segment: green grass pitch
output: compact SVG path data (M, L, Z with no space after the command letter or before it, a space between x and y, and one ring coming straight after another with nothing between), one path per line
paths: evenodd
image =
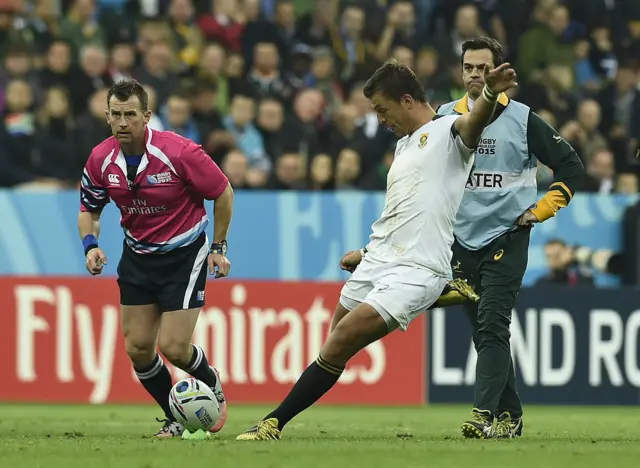
M512 440L462 440L458 426L466 418L469 408L465 406L435 406L392 408L316 406L288 425L280 442L235 442L235 436L268 411L266 407L230 405L228 423L220 434L207 441L156 440L149 436L159 427L154 418L160 413L152 406L59 406L2 404L0 408L0 467L87 468L152 468L190 466L216 468L321 468L438 467L455 468L508 467L519 468L640 467L640 409L635 407L526 407L524 438Z

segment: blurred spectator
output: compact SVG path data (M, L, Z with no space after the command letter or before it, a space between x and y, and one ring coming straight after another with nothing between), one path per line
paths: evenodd
M46 54L44 68L41 70L39 80L41 85L44 89L56 86L68 86L74 78L74 74L71 68L72 54L71 47L67 42L60 40L55 40L50 46Z
M221 167L223 171L227 176L234 190L250 188L247 181L248 167L248 162L246 156L241 151L235 150L231 150L224 158Z
M255 101L250 97L245 95L237 94L233 98L229 115L223 119L224 128L232 135L239 149L246 155L250 168L259 170L267 173L271 168L271 163L265 152L264 143L260 133L253 123L255 115Z
M297 23L297 29L295 39L299 42L313 47L320 46L332 46L332 41L331 31L333 23L336 21L337 13L336 9L337 3L332 0L316 0L311 12L301 17Z
M23 80L28 82L32 87L32 89L37 89L38 82L36 73L32 70L32 58L29 48L19 45L15 45L8 48L1 67L0 68L0 89L4 90L10 80ZM0 92L0 112L2 111L4 100L4 92Z
M110 78L113 83L123 79L129 79L133 77L136 56L134 45L123 41L122 43L113 44L110 57L110 64L108 72Z
M258 43L272 43L276 48L279 55L283 60L283 64L287 69L290 62L289 52L293 50L295 45L296 23L294 4L291 0L277 0L275 3L275 13L271 22L265 18L248 18L242 36L242 51L245 57L248 62L255 62L258 51L255 47ZM259 7L259 3L256 2L256 11ZM258 12L257 10L252 16L256 16Z
M285 151L292 151L302 156L303 161L306 163L310 157L318 152L319 144L317 123L323 110L324 101L323 96L318 90L309 89L302 91L296 96L293 106L293 111L285 121L284 127L286 131L282 136L282 145Z
M155 89L159 105L163 105L166 101L171 93L179 87L179 80L176 71L176 64L175 57L169 44L157 42L150 45L144 56L143 65L135 72L135 78L142 83L149 84Z
M426 96L429 101L433 101L435 97L437 87L442 79L439 67L439 53L433 48L429 47L425 47L420 49L417 55L415 73L422 83L425 89Z
M388 12L385 26L378 41L375 45L375 55L379 61L384 62L393 50L400 46L412 53L412 51L417 49L419 44L419 38L417 34L415 13L413 4L409 1L405 0L401 0L392 4ZM399 63L404 63L399 57L398 59ZM404 55L403 59L408 58ZM405 64L411 65L409 62Z
M573 74L573 68L563 65L550 65L544 70L538 70L533 72L530 80L518 89L517 95L519 100L534 109L538 109L542 108L547 109L554 114L559 125L561 125L575 117L578 98L572 91L574 87Z
M462 51L462 44L466 41L481 36L487 35L480 25L478 8L474 5L462 5L456 12L454 29L450 37L451 41L451 47L446 51L454 58L459 58Z
M607 149L602 149L595 152L589 160L586 166L586 174L582 190L585 192L595 192L603 194L607 194L612 192L614 188L614 158L612 152Z
M339 79L346 82L356 79L365 79L365 76L370 69L366 67L369 57L366 41L364 35L364 30L366 18L366 14L362 7L354 4L346 6L341 16L338 26L330 25L332 49L337 59L337 71Z
M397 60L401 64L408 65L411 69L415 69L415 57L412 49L405 46L395 46L392 52L391 57Z
M607 148L607 143L604 137L600 133L598 129L600 124L600 107L596 100L585 100L580 103L578 107L577 120L568 122L561 128L560 133L566 140L570 142L585 164L589 161L594 153L600 150Z
M215 43L211 43L206 46L203 51L195 73L196 80L208 81L216 83L216 99L215 104L217 109L223 113L227 113L230 100L229 81L224 69L227 57L225 49L219 44Z
M60 36L61 30L61 25L58 18L60 11L59 1L55 0L35 0L33 4L33 9L27 21L25 21L25 29L33 40L31 44L33 51L39 54L45 53L49 45L55 38Z
M570 13L566 7L558 5L550 9L543 17L543 23L535 26L530 30L524 33L520 41L517 69L519 78L525 80L530 77L536 69L541 69L550 65L558 65L573 66L574 59L571 41L573 35L570 29Z
M258 42L254 49L254 59L253 66L250 70L247 79L248 83L252 86L255 92L261 97L267 97L274 96L284 101L288 100L292 97L294 89L284 76L282 76L279 68L280 60L278 49L274 43L270 42Z
M574 48L575 60L574 70L576 85L581 89L585 91L593 91L598 89L600 78L597 73L592 61L589 56L590 52L590 45L589 41L585 39L581 39L575 43Z
M310 72L305 81L306 86L320 90L323 94L326 105L329 112L335 111L343 101L344 95L340 81L336 79L335 72L335 63L331 49L325 46L320 46L314 51Z
M275 169L265 188L272 190L300 190L305 188L304 179L304 168L301 156L296 153L285 153L276 160Z
M610 80L615 78L616 71L618 67L617 57L615 53L610 29L602 25L597 25L591 32L590 36L589 59L595 73L602 79Z
M330 155L321 153L314 156L311 162L309 174L309 188L316 191L331 190L335 189L333 178L333 161Z
M232 50L239 51L241 47L241 37L243 29L244 18L241 6L237 0L215 0L211 2L212 6L212 14L207 14L200 17L197 23L204 36L207 41L219 41Z
M179 60L186 66L191 67L197 65L203 43L202 33L194 23L194 8L191 0L171 0L169 8L169 19L174 41L177 47L177 55Z
M27 81L17 79L9 81L5 88L5 104L2 116L2 124L0 128L0 152L3 157L3 166L0 171L3 186L11 186L35 180L37 176L35 169L34 153L33 149L36 130L36 123L34 110L34 101L33 90Z
M359 153L353 149L349 148L343 148L338 155L335 173L335 189L353 189L357 188L356 184L361 174L361 157Z
M356 135L356 120L358 116L358 108L352 104L343 104L334 114L333 119L327 131L327 135L323 140L323 151L332 156L336 160L341 150L352 143L355 144Z
M176 133L197 143L201 143L201 137L195 120L192 114L191 103L186 96L179 94L172 94L169 98L161 114L161 119L165 129Z
M80 52L80 72L74 76L74 80L70 89L74 112L80 113L85 108L90 96L97 90L110 87L113 83L108 71L108 55L106 49L100 46L92 45L83 46Z
M258 115L256 121L256 127L260 132L264 142L264 146L267 154L272 161L276 159L283 153L283 148L281 143L282 137L284 118L284 109L281 103L277 99L267 98L260 102L258 110Z
M78 59L77 55L82 47L93 44L103 47L107 46L105 31L102 28L97 21L96 5L94 0L73 0L66 18L62 21L61 28L61 37L67 41L72 45L75 58Z
M547 275L539 279L536 283L537 286L542 285L581 286L586 285L593 286L593 278L590 271L577 265L574 260L573 249L561 240L555 239L547 242L545 246L545 253L550 272Z
M214 130L222 128L222 117L216 106L218 95L218 89L216 80L198 80L192 87L190 91L192 114L200 139L204 141Z
M635 144L640 135L640 73L626 65L619 68L614 82L604 88L598 97L602 110L601 130L611 141L611 146L616 156L616 168L622 172L638 166L634 156Z
M74 157L76 146L76 124L70 100L66 89L58 87L48 88L44 101L44 104L37 116L36 138L33 150L38 156L37 164L41 167L40 175L47 178L56 179L74 186L78 173L82 172L86 160L81 157Z

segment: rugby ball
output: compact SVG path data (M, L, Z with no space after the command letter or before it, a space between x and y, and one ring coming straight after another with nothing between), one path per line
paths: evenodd
M220 417L220 405L211 388L203 382L193 378L187 378L176 383L171 390L169 397L169 404L172 413L177 422L181 424L188 430L192 432L201 429L205 431L209 431L213 427Z

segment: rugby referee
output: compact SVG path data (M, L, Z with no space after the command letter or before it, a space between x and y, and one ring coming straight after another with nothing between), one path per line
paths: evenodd
M127 351L139 380L165 413L164 425L155 436L164 438L180 436L184 429L173 417L169 407L169 396L172 385L171 375L156 351L158 346L166 359L211 387L221 405L221 418L210 431L219 432L226 420L226 404L219 375L209 364L203 350L190 342L200 310L204 306L207 269L218 278L229 275L230 263L227 258L227 235L233 209L233 192L225 175L198 144L171 132L153 131L147 127L151 114L148 108L148 95L136 80L125 80L114 84L108 93L106 119L114 135L94 148L86 164L81 182L81 204L78 223L86 257L86 269L93 275L99 275L108 259L98 244L100 215L105 205L112 199L120 211L124 238L123 254L118 266L118 281L122 314L122 327ZM209 245L206 232L208 221L204 200L214 200L214 222L213 243Z
M464 309L473 328L473 339L477 354L474 406L470 419L462 424L462 434L468 438L511 438L522 434L522 406L517 391L515 374L510 349L510 330L511 316L527 265L530 227L551 218L570 202L585 171L576 152L559 134L528 107L501 94L492 123L485 129L477 149L474 167L469 177L455 223L452 268L454 277L465 278L480 296L480 302L467 302ZM481 37L464 43L461 61L463 80L467 93L462 99L440 106L437 112L441 115L459 115L468 113L482 92L486 67L491 69L503 63L502 46L492 38ZM536 170L538 160L553 170L554 180L546 194L537 202Z

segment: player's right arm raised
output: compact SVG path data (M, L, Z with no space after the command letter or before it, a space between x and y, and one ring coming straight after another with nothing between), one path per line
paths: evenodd
M103 209L109 201L108 192L102 181L102 176L100 171L94 168L95 160L90 156L85 167L81 181L80 194L81 203L78 218L78 230L81 237L86 258L86 269L93 275L101 274L103 266L107 264L107 258L103 251L98 247L98 239L100 231L100 217Z
M489 71L489 65L485 63L485 85L481 97L477 99L471 111L457 119L454 124L455 129L465 145L469 148L475 148L477 145L486 126L491 122L496 106L499 94L517 86L517 77L515 72L511 67L509 63L505 63Z

